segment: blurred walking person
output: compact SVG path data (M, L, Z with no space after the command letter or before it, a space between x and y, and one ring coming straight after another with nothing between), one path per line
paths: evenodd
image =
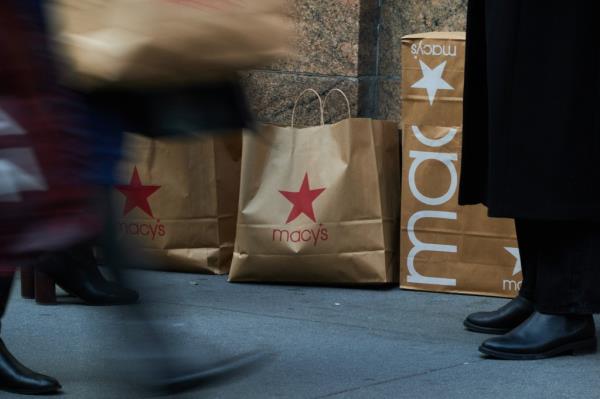
M0 4L0 22L4 33L0 37L0 54L4 61L0 69L0 262L2 269L0 289L1 310L6 306L15 265L32 264L54 277L61 286L92 304L132 303L138 294L119 285L109 285L99 274L96 263L91 257L90 245L98 239L108 265L120 283L124 283L122 270L137 262L118 243L115 234L110 192L113 184L113 169L120 156L123 131L134 131L151 136L169 135L178 136L251 127L252 123L242 91L233 71L226 74L230 78L213 82L136 90L103 90L78 95L60 88L55 78L43 13L44 0L6 0ZM265 354L256 352L211 361L203 357L210 349L207 344L187 362L167 349L169 345L140 308L135 307L125 315L129 323L140 327L132 335L131 369L143 370L142 383L164 393L174 393L222 381L258 366ZM51 393L60 390L60 384L54 379L26 369L0 345L0 390L29 394Z
M4 312L9 297L15 266L29 263L41 253L62 249L89 240L99 232L99 223L93 212L89 212L91 188L81 180L79 172L86 163L87 152L80 133L69 119L73 114L67 97L55 84L49 64L45 38L36 27L39 23L35 14L22 13L17 7L23 4L7 0L0 3L0 55L2 62L0 69L0 317ZM0 390L29 394L53 393L61 389L60 384L53 378L31 371L19 362L0 340Z

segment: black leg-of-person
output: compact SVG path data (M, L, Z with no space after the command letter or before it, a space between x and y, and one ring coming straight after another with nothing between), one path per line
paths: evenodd
M21 394L45 394L57 392L62 388L56 379L42 374L37 373L27 368L16 359L14 355L10 353L1 337L2 337L1 324L0 325L0 389L6 391ZM0 319L3 317L9 297L13 280L14 271L6 269L0 269Z
M485 340L478 349L490 357L514 360L540 359L563 354L577 354L595 351L597 346L593 313L600 313L600 266L597 259L597 250L600 246L600 200L598 157L600 153L600 120L598 116L600 77L600 52L587 52L595 46L593 38L600 36L600 25L594 23L595 3L548 0L542 4L513 0L471 0L468 5L464 108L463 154L459 203L464 205L485 204L491 217L514 218L522 262L523 284L519 296L498 310L469 315L463 324L472 331L505 335ZM546 39L558 28L565 33L552 42ZM557 48L561 49L560 57L555 53Z

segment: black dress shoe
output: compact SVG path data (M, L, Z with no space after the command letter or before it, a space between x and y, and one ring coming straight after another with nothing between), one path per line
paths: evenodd
M565 354L580 354L596 352L597 345L594 321L592 315L551 315L534 312L534 314L521 325L504 336L488 339L479 348L480 352L495 358L510 360L530 360L543 359Z
M519 326L522 323L534 313L534 306L532 302L525 298L518 296L507 304L494 311L473 313L466 318L463 324L468 330L481 333L492 334L504 334Z
M51 394L60 391L61 385L53 378L36 373L23 366L8 350L0 338L0 390L20 394L40 395L41 394Z
M95 305L122 305L136 303L140 297L136 291L123 287L113 282L106 280L100 271L92 250L91 246L83 245L64 251L45 255L35 267L45 272L55 280L56 284L69 294L83 300L86 304Z

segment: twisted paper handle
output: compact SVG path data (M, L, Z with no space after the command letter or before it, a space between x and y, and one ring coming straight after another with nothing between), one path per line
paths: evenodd
M329 97L336 92L341 94L344 98L346 102L348 111L348 119L352 119L351 112L351 107L350 102L347 96L341 89L335 88L334 88L327 93L323 102L323 109L325 110Z
M304 90L296 99L294 105L292 113L291 126L293 129L295 122L295 115L299 100L307 93L311 93L315 94L319 101L319 108L321 113L320 118L321 126L325 124L324 122L324 118L323 101L321 97L317 91L311 88Z

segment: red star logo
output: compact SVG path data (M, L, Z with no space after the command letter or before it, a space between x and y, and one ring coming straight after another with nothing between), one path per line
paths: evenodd
M323 188L310 190L308 174L305 174L304 179L301 186L300 191L296 192L280 191L280 193L294 205L287 219L286 224L291 222L299 216L303 214L310 218L316 224L316 220L313 208L313 202L325 189Z
M117 185L116 188L126 197L126 201L123 215L125 216L137 207L151 217L154 217L152 211L148 202L148 198L158 190L159 190L161 186L142 185L137 168L138 167L134 167L133 174L129 185Z

